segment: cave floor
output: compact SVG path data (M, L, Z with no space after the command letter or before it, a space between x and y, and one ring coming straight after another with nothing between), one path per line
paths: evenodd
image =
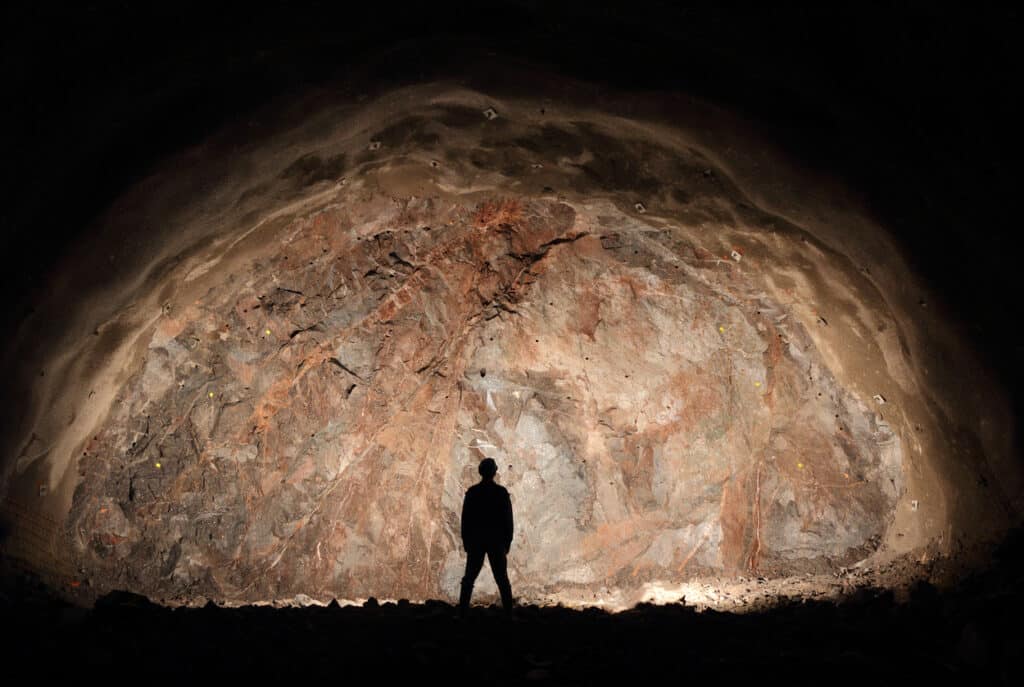
M758 613L736 614L674 604L661 606L644 604L621 613L523 605L511 619L495 606L475 606L469 618L459 621L451 605L436 600L420 604L369 601L362 606L317 606L276 608L269 606L170 608L153 604L141 596L117 591L102 598L89 610L54 599L43 587L24 578L3 588L0 601L7 625L20 630L4 643L8 659L52 678L165 681L218 678L271 680L316 677L336 679L468 679L496 684L535 682L555 684L629 683L654 679L733 679L771 675L784 681L912 680L915 685L938 679L969 679L986 684L1015 683L1024 637L1017 619L1022 611L1022 536L1017 536L998 553L995 566L945 591L922 582L900 603L891 591L863 588L842 602L803 600Z

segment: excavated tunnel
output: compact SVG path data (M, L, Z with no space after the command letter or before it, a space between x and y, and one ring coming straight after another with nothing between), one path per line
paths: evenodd
M379 8L261 10L251 6L221 21L190 10L138 9L145 20L112 8L58 11L12 32L2 69L25 69L11 107L23 143L3 148L16 173L0 215L8 260L0 282L6 301L0 446L0 574L39 580L58 600L95 609L79 638L62 609L25 656L67 655L67 667L152 659L181 668L208 649L187 643L202 633L231 644L220 620L295 605L325 627L350 617L343 642L329 631L294 635L291 654L272 639L223 652L306 666L305 643L389 662L406 645L407 667L445 652L443 608L457 600L465 562L459 512L482 458L493 458L514 505L515 533L508 561L512 588L537 634L503 629L517 674L557 674L561 641L576 685L602 652L632 680L653 648L716 677L725 657L758 666L802 653L802 667L824 680L820 662L876 635L887 661L956 653L966 665L1010 654L971 599L940 613L930 585L949 590L991 565L991 548L1020 527L1024 487L1016 425L1021 348L1008 336L1013 272L999 174L978 163L999 154L979 132L1000 130L974 67L998 41L925 40L850 9L816 22L794 8L765 9L743 20L718 9L568 4L568 10L508 0L481 19L428 6L380 15ZM902 17L905 27L959 26L936 8L934 18ZM143 596L157 604L119 626L120 604L139 605ZM474 597L485 604L498 596L486 570ZM847 610L852 609L845 643L827 644ZM300 615L257 616L276 632ZM483 644L488 633L470 630L458 642ZM139 647L103 663L111 647ZM53 43L46 62L34 34ZM806 628L803 649L786 632ZM884 605L915 598L907 612ZM19 596L1 587L0 606Z
M1006 401L949 323L920 304L928 295L888 234L838 181L800 167L741 118L699 99L607 93L596 103L582 84L552 77L533 94L449 81L401 86L356 101L319 95L261 111L262 122L237 123L173 159L118 200L98 223L98 231L57 268L55 286L22 327L14 349L37 370L4 472L7 552L69 594L90 597L125 589L170 604L456 598L464 559L458 534L461 499L483 457L493 457L513 501L517 526L509 572L521 601L623 609L645 600L679 600L719 608L757 607L791 594L839 596L860 585L907 586L966 540L1006 528L1020 499L1020 471L1011 458L1012 417Z

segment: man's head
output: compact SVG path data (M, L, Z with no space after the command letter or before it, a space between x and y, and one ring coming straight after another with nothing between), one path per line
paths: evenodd
M486 458L481 461L478 467L479 474L485 479L493 479L497 472L497 463L491 458Z

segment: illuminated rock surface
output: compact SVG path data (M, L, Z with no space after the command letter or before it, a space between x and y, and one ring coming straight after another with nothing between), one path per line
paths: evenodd
M899 495L899 447L888 425L836 383L793 314L767 296L756 262L725 260L690 242L685 232L652 227L604 206L578 211L564 202L511 200L470 209L412 201L361 224L343 205L290 223L268 240L280 248L186 308L158 320L142 371L128 384L122 403L89 448L87 478L74 503L71 531L101 575L164 597L185 593L254 599L311 590L341 596L380 594L422 598L452 594L464 563L457 542L462 493L483 456L495 456L513 497L519 526L513 563L520 593L532 595L550 587L636 586L644 580L685 578L691 570L792 572L856 562L878 543ZM158 563L145 571L122 568L123 559L138 556Z
M312 598L453 598L464 561L458 540L459 508L481 457L494 456L513 499L517 528L509 569L517 597L620 606L698 578L829 573L874 554L894 556L1002 518L1020 477L1007 468L997 399L988 424L947 413L955 382L922 383L928 367L953 345L939 323L907 320L917 296L882 233L845 207L802 195L800 181L761 152L721 157L707 151L715 136L538 102L433 86L398 93L344 112L327 110L286 135L244 147L226 173L152 179L116 210L117 222L142 221L160 227L158 240L119 246L109 290L70 317L63 350L49 376L77 378L89 395L41 391L35 425L21 446L16 477L23 486L46 474L48 510L61 520L70 563L93 592L122 587L166 600ZM967 473L987 475L1004 490L995 500L983 488L954 488ZM212 146L190 154L197 169L223 163ZM959 437L970 462L953 460L950 437ZM705 106L692 104L694 121L707 121ZM762 173L771 177L758 192L748 190ZM494 592L486 571L479 588Z

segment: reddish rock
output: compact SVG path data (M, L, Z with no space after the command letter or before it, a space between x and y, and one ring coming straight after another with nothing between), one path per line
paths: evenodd
M852 563L878 544L900 493L900 448L888 428L855 396L837 385L802 326L765 296L758 272L710 265L699 246L650 239L649 228L597 208L508 197L470 207L408 202L400 219L377 227L352 224L337 210L295 220L278 231L279 251L243 268L201 297L187 313L160 318L144 364L94 442L68 521L81 563L93 579L164 598L266 599L306 594L316 597L452 598L464 563L458 540L460 500L481 457L493 456L513 497L518 527L510 564L517 595L536 598L553 589L615 588L635 592L648 582L672 583L708 572L783 574ZM612 242L596 227L610 218L623 224Z

